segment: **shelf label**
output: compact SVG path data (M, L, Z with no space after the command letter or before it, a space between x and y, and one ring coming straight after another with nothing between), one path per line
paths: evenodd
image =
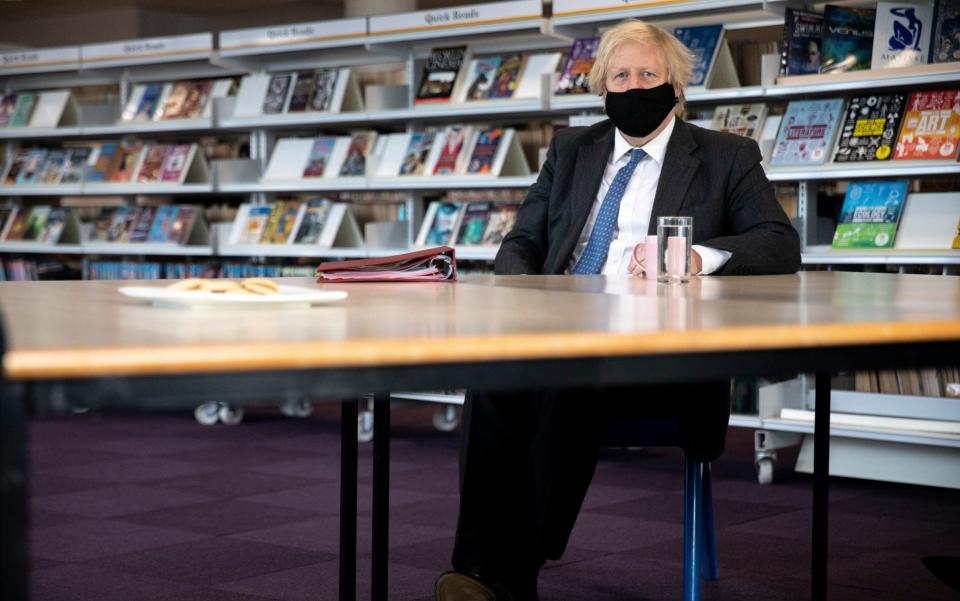
M557 17L596 13L666 5L676 5L686 3L690 0L553 0L553 15Z
M529 20L539 20L542 16L542 0L517 0L513 1L482 4L369 17L370 36L433 31L451 28L504 23Z
M168 57L175 60L182 55L209 52L213 50L213 37L211 33L203 33L180 36L134 40L110 43L85 45L81 47L82 59L83 64L101 62L126 60L149 59Z
M0 54L0 71L9 70L28 70L32 68L60 67L73 68L79 66L80 58L80 47L61 47L59 48L35 49L4 53Z
M219 46L221 50L230 50L246 48L301 44L366 36L366 17L346 19L300 23L261 28L253 28L234 30L221 32L219 36Z

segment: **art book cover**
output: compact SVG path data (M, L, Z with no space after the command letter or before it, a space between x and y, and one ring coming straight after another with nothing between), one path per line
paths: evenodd
M106 181L117 182L132 182L143 147L140 142L129 144L121 144L117 150L118 158L112 171L107 174Z
M15 105L9 121L9 127L20 127L27 126L37 101L37 95L32 92L24 92L17 95Z
M596 59L596 54L600 38L596 37L577 38L570 48L568 56L555 87L555 94L574 94L589 93L589 74Z
M211 80L191 81L188 92L181 109L178 118L193 119L201 116L209 99L213 84Z
M872 69L901 67L926 63L929 55L933 20L933 5L929 2L877 2L876 18L871 65Z
M165 158L167 152L168 146L164 144L148 144L144 151L146 154L136 177L138 183L156 183L160 181Z
M302 219L294 240L295 244L316 244L319 240L327 220L332 204L328 199L315 199L308 202Z
M67 157L67 151L64 149L52 149L48 151L46 159L40 172L36 180L38 184L56 184L60 183L63 167Z
M486 225L481 242L482 245L493 246L499 246L503 239L512 229L516 220L519 204L511 202L494 202L489 212Z
M25 162L30 152L26 150L20 150L12 159L4 175L3 181L3 185L12 185L16 184Z
M259 240L259 244L266 244L271 242L273 236L276 231L280 218L284 211L286 202L282 201L278 201L270 204L271 210L269 214Z
M150 206L144 206L137 209L133 224L129 236L129 242L134 243L147 242L151 228L156 212L156 207Z
M105 242L109 239L110 231L110 227L113 222L114 215L118 210L113 207L104 207L100 209L97 217L94 221L94 226L90 236L91 241Z
M841 211L840 218L833 240L833 248L888 248L892 247L909 182L905 180L893 181L854 181L849 184Z
M499 65L492 85L488 92L487 97L492 99L499 98L511 98L518 84L519 76L524 60L523 54L519 53L512 53L503 56Z
M499 144L504 134L503 128L493 127L480 131L467 168L467 173L472 174L487 174L491 173L494 159L496 155Z
M171 225L167 241L179 244L186 244L196 221L199 211L198 207L191 205L180 205L175 218Z
M349 147L347 151L346 157L339 173L340 177L364 176L366 167L366 157L371 148L374 141L375 134L370 132L360 132L352 135Z
M95 161L93 165L89 165L85 173L85 180L89 182L101 182L105 181L109 173L113 171L119 159L119 144L114 142L105 142L100 145L98 151Z
M452 243L452 238L461 206L460 201L436 201L437 205L432 222L425 241L425 246L443 246Z
M837 163L886 160L891 157L906 103L906 94L887 94L883 95L855 96L851 99L846 111L843 125L840 131L836 150L833 161Z
M823 15L810 11L785 7L784 35L781 58L780 76L811 74L819 73L821 65L821 55L823 20Z
M255 205L250 207L236 244L258 244L262 234L266 225L272 209L271 205Z
M930 62L938 63L960 61L960 0L938 0L936 4L932 37Z
M456 239L456 244L465 246L472 245L478 245L482 243L484 234L489 216L493 203L485 201L479 202L467 202L464 209Z
M456 79L463 62L466 51L466 46L434 48L425 63L420 86L415 99L415 103L449 101L451 96Z
M307 163L302 175L305 177L323 177L332 152L336 142L336 138L330 137L322 137L315 140L311 149Z
M47 220L51 210L50 206L43 205L39 206L35 206L30 212L25 224L23 232L23 241L39 241L46 226Z
M178 81L173 84L171 89L164 100L156 118L163 120L182 118L185 105L192 86L192 82L186 81Z
M75 147L67 149L67 153L61 173L59 184L69 184L80 183L83 179L84 169L92 151L91 147Z
M823 41L821 72L828 73L870 69L872 52L876 9L827 5L824 12Z
M134 209L126 206L122 206L117 208L113 214L111 222L108 228L107 237L107 242L124 242L128 240L129 236L128 228L132 226L132 222L135 215Z
M444 138L444 144L436 163L433 173L435 175L451 175L455 173L459 156L466 138L467 130L465 126L456 125L447 128Z
M275 227L271 233L270 238L268 242L274 244L284 244L289 241L297 218L300 210L301 203L296 201L288 201L281 203L283 206L278 218Z
M894 159L956 159L960 142L960 89L913 92L910 96L894 153Z
M843 108L844 102L842 98L820 100L791 101L783 118L774 145L770 165L810 165L823 164L827 159Z
M292 78L291 74L273 75L269 82L262 109L262 114L277 114L283 112L287 100L287 96L290 88Z
M466 95L466 100L480 100L488 98L502 60L501 56L491 56L487 57L474 59L471 63L471 71L469 74L469 85Z
M53 207L48 215L45 227L39 238L40 242L57 244L65 226L68 213L66 208L60 207Z
M9 125L16 107L18 96L16 93L11 93L0 97L0 127L5 127Z
M288 106L287 112L302 112L306 111L310 104L316 87L316 71L301 71L296 74L296 78Z
M175 220L176 220L179 209L179 205L162 205L158 207L148 238L148 242L154 242L163 243L169 241L169 235Z
M326 111L330 110L335 88L339 74L339 69L322 69L316 72L313 93L309 106L311 111Z
M146 85L143 95L135 112L131 119L135 121L148 121L156 118L158 105L163 92L164 84L160 83L152 83Z
M47 154L47 149L36 149L28 151L16 180L16 184L35 184L43 168Z
M674 30L674 35L693 53L694 59L693 71L689 86L701 86L705 83L723 32L723 25L716 24L690 27L679 27Z
M165 156L160 177L160 182L170 182L179 183L183 175L184 170L188 168L187 161L189 159L191 144L175 144L168 147Z
M752 138L758 138L767 114L767 106L763 103L755 103L751 104L727 105L716 106L711 124L711 129Z
M424 168L426 159L433 145L436 136L434 132L418 132L412 134L409 144L400 167L399 175L423 175Z

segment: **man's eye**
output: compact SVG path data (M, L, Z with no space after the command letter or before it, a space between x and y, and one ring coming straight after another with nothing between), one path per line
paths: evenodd
M619 78L621 79L626 78L627 74L623 72L616 74L615 78Z
M642 73L643 77L647 77L647 78L656 76L653 72L647 71L645 71Z

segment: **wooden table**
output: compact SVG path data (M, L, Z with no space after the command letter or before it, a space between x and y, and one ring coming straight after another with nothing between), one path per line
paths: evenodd
M932 366L955 363L960 355L960 277L811 272L786 276L699 278L680 286L659 285L643 279L588 276L474 276L457 283L326 284L322 287L349 291L347 301L299 310L191 310L153 307L117 294L118 282L56 282L0 283L0 305L7 330L8 351L3 362L11 396L2 402L4 438L4 586L23 586L3 598L24 598L26 587L24 406L63 409L76 402L87 406L188 407L211 397L241 403L304 393L309 398L356 395L361 392L467 387L493 389L660 383L750 375L816 374L816 405L812 597L826 598L827 478L829 435L829 375L839 370ZM386 598L386 512L388 395L380 393L375 417L374 598ZM355 512L356 402L345 402L342 520L354 519L354 533L341 531L341 598L355 597ZM314 287L313 280L291 278L283 283ZM20 529L13 538L7 525L19 519Z

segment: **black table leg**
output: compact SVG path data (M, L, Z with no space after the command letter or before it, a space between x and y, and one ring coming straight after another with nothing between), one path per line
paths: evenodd
M340 533L339 574L339 601L356 601L356 574L357 526L357 500L358 398L342 400L341 415L341 458L340 481Z
M376 393L374 399L373 501L372 516L372 601L386 601L388 589L387 560L389 517L389 474L390 416L390 393Z
M0 383L0 423L2 427L2 445L0 449L2 472L0 483L0 519L2 523L2 559L0 563L0 595L3 599L29 599L27 538L28 522L26 495L27 459L26 386L13 386Z
M817 373L815 377L815 403L814 460L814 489L813 512L811 597L815 601L826 601L827 597L828 506L829 451L830 440L831 378L829 374Z

